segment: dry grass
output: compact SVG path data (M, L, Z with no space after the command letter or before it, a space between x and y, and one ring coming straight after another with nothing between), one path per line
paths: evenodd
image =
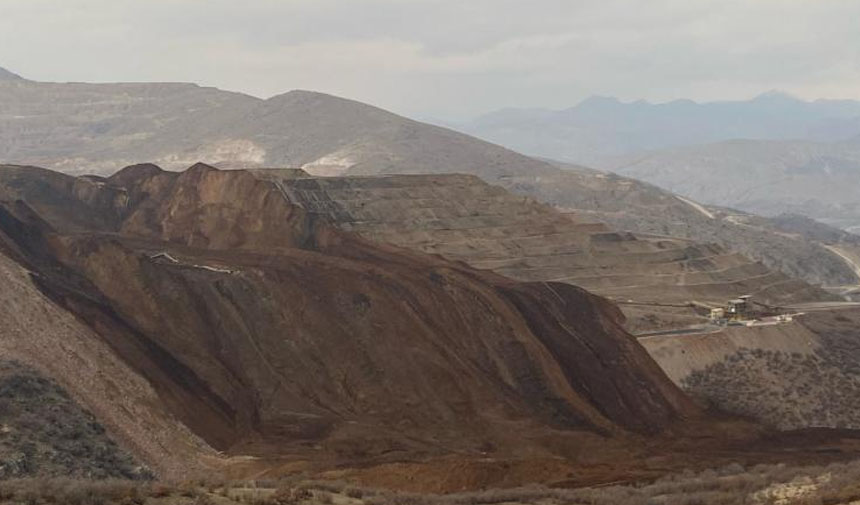
M825 466L791 467L784 465L760 465L746 469L736 464L699 473L687 472L673 475L648 483L579 489L558 489L541 486L533 486L441 495L404 493L362 487L341 481L313 481L296 477L276 482L195 482L180 484L147 483L119 480L92 481L68 479L32 479L0 481L0 503L22 505L303 505L322 504L353 505L495 505L502 504L581 505L836 505L860 499L860 461Z

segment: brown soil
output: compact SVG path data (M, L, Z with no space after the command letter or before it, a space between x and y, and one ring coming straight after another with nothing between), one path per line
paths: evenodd
M443 490L538 481L577 484L652 476L685 466L743 456L764 459L786 443L768 445L752 424L736 420L717 421L687 399L622 327L623 318L614 304L571 285L548 282L523 283L443 259L370 242L337 229L289 201L278 186L247 171L222 172L200 164L178 175L149 166L131 167L108 179L75 178L33 169L5 167L0 170L0 242L4 252L33 273L33 281L54 304L69 311L137 377L145 379L161 409L225 456L218 460L202 449L173 456L214 465L235 476L270 475L303 469L318 473L340 468L348 477L391 486ZM94 413L108 412L117 405L102 396L86 394L68 382ZM125 435L122 423L112 423L121 440L140 440L141 431ZM152 435L168 441L162 432L176 429L154 422Z

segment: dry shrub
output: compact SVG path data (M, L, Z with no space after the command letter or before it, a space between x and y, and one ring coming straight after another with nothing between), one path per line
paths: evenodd
M354 499L360 499L364 497L365 493L363 489L356 487L348 487L342 492L347 496Z
M215 505L214 500L209 495L205 494L199 494L194 500L193 505Z
M273 494L268 497L260 499L257 503L261 505L291 505L300 503L303 501L312 499L315 495L308 489L303 487L283 486L277 489Z
M21 479L2 482L0 494L4 501L15 501L33 505L44 503L62 505L97 505L118 504L133 505L142 502L144 497L149 494L147 485L139 482L120 480L104 480L98 481L67 479Z
M329 493L324 491L319 491L314 493L314 497L315 501L321 504L326 505L333 504L334 502L333 496Z

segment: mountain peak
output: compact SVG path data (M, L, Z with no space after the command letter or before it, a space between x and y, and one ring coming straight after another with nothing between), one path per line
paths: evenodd
M752 100L755 102L797 102L801 100L786 92L779 90L774 89L763 93L757 96Z
M295 101L317 101L339 99L344 100L344 99L325 93L307 90L297 89L272 96L267 100L272 101L290 100Z
M0 67L0 81L24 80L22 77L10 71L9 71L2 67Z
M616 97L596 95L592 95L580 102L577 106L595 106L618 105L623 103Z

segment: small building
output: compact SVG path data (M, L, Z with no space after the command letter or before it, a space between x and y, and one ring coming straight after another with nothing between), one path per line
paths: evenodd
M714 322L719 322L724 320L726 316L725 313L726 312L724 308L712 308L710 311L710 320Z
M750 313L750 300L751 296L745 295L729 301L726 308L726 314L729 319L738 320L746 319Z

